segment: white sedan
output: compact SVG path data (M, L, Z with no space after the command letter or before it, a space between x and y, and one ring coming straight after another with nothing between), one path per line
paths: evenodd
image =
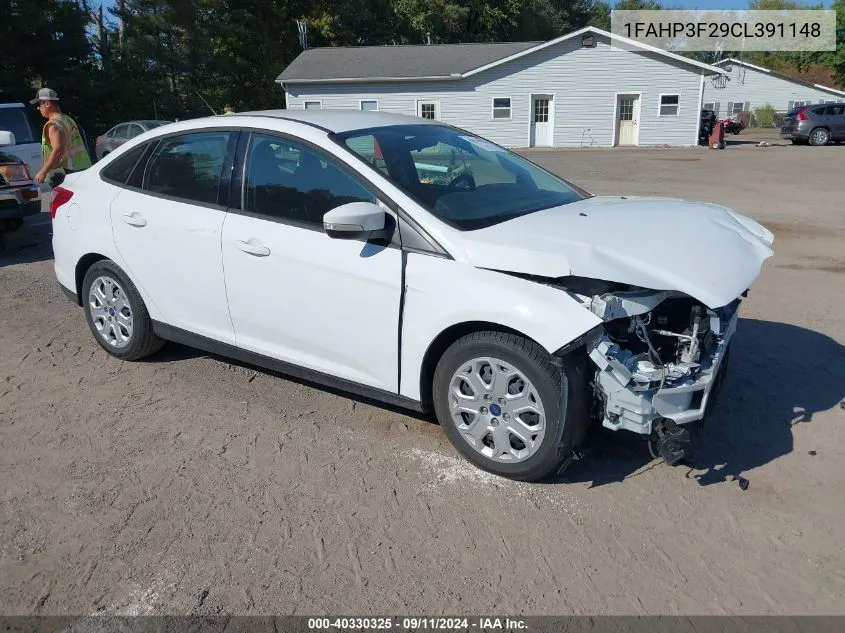
M141 134L84 172L72 174L55 190L51 209L56 276L65 293L82 307L95 340L112 356L132 361L156 352L167 339L436 416L455 447L478 467L512 479L537 480L558 472L571 461L591 424L642 434L669 464L683 457L688 424L704 420L720 387L741 299L772 252L773 234L754 221L722 206L669 199L594 196L498 145L440 122L378 112L281 110L214 117L172 124Z

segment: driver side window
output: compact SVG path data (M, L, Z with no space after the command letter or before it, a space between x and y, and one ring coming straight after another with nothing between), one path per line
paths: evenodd
M348 173L314 151L283 138L269 135L255 134L251 138L247 153L245 211L260 216L322 230L323 216L326 212L340 205L352 202L376 202L376 197Z

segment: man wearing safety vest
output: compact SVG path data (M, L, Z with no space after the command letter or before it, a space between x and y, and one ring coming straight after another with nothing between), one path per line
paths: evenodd
M61 112L58 102L59 97L55 91L49 88L41 88L30 104L38 104L38 109L42 116L47 119L42 132L41 148L42 152L42 167L33 180L37 183L45 182L60 170L68 174L85 169L93 165L83 142L77 125L71 117Z

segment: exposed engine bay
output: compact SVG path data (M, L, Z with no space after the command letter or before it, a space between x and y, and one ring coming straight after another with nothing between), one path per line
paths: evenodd
M677 444L688 439L681 425L703 420L722 381L729 344L736 327L740 297L725 306L713 309L682 293L623 287L619 284L567 278L555 283L606 322L581 338L588 356L596 368L593 380L593 417L608 429L629 431L654 437L667 461L680 459L684 452Z

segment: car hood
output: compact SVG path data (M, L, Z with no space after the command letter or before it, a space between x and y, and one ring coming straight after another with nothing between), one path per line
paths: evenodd
M623 197L593 197L581 201L533 213L486 228L464 233L466 254L471 264L482 268L555 278L572 275L622 283L651 289L680 291L697 299L710 308L726 305L743 293L760 274L763 261L772 255L773 234L756 222L720 205L665 198Z

